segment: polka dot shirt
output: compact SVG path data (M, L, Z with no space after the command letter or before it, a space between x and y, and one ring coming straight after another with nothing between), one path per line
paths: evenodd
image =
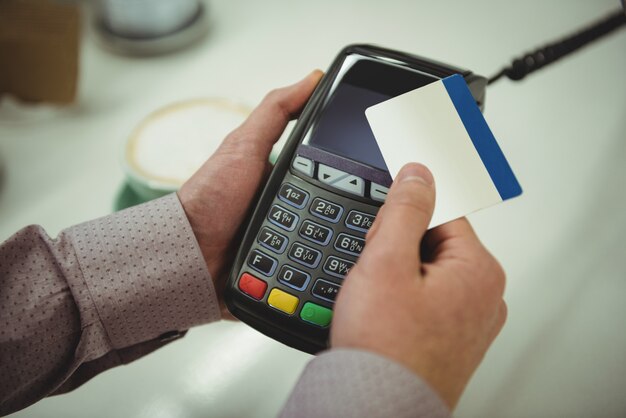
M190 226L176 195L172 195L64 230L56 239L49 238L41 227L30 226L21 230L0 246L0 416L20 409L48 395L73 389L101 371L131 361L177 337L192 326L218 320L220 313L212 282Z
M25 228L0 245L0 416L23 408L48 395L70 391L105 370L134 360L181 336L192 326L219 320L220 314L214 287L188 221L177 197L175 194L64 230L56 239L50 239L42 228L35 226ZM320 355L308 364L281 413L281 417L450 417L449 411L440 399L424 381L403 366L375 354L357 350L330 350Z

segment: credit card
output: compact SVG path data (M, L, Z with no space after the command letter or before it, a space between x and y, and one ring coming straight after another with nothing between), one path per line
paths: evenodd
M365 113L392 178L396 176L402 166L410 162L418 162L427 166L434 175L436 191L436 201L434 213L429 228L439 225L520 195L522 189L462 76L454 75L411 91L368 108Z

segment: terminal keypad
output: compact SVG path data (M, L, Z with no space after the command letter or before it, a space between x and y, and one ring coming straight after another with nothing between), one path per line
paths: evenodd
M307 187L301 180L293 177L284 180L279 189L247 259L239 280L239 289L257 303L263 303L280 314L309 325L325 328L329 326L332 318L332 308L344 279L365 247L365 235L375 221L376 206L369 207L363 204L355 207L351 201L327 192L317 194L314 187ZM296 169L304 173L305 167L302 163L302 170Z

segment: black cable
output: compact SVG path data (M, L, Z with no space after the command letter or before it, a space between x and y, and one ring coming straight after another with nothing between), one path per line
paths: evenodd
M600 38L608 34L617 29L626 23L626 15L624 10L619 10L594 24L559 41L547 45L512 61L510 66L503 69L488 79L488 84L492 83L504 76L515 81L519 81L529 74L541 68L554 62L586 45L591 42Z

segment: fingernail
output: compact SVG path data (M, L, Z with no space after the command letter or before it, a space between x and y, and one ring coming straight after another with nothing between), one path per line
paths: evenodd
M405 181L410 181L417 180L422 182L430 186L432 186L434 182L434 179L429 169L425 166L421 164L417 163L410 163L405 165L397 175L396 180Z

